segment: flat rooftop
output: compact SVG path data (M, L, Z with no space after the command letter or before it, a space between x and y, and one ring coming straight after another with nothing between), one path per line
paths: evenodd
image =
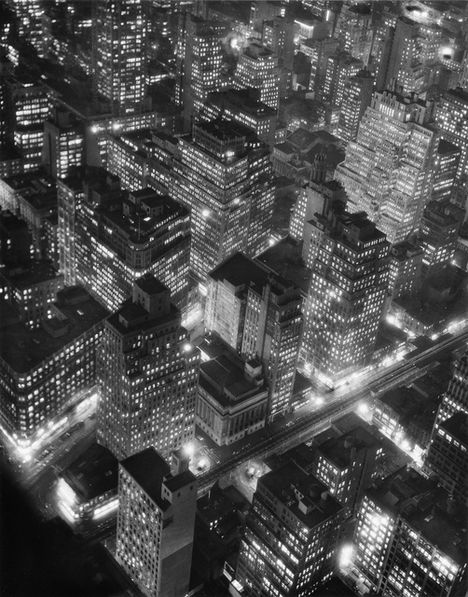
M283 278L289 280L303 292L303 294L308 294L311 272L305 265L302 256L302 246L289 236L284 238L274 245L256 257L257 260Z
M294 285L286 279L270 270L264 265L256 260L252 260L243 253L237 252L228 258L214 269L210 272L209 276L214 280L221 281L226 281L236 288L249 286L254 289L257 293L261 293L264 286L269 282L286 288Z
M196 481L194 475L188 470L178 475L172 476L169 464L163 459L152 446L140 452L127 458L120 463L121 465L147 494L162 510L166 510L170 505L168 501L161 498L161 490L163 482L167 486L170 491L176 491L186 485Z
M49 281L56 280L58 284L63 278L62 274L58 274L51 261L47 260L36 260L31 262L27 267L13 267L0 270L0 274L12 284L15 288L24 289Z
M343 508L329 493L326 487L314 476L305 472L293 461L284 466L261 477L258 482L258 490L263 486L272 494L306 526L311 529L339 512ZM299 502L295 489L304 496L303 502L307 507L307 514L299 508Z
M362 426L359 426L347 433L336 438L331 438L320 445L318 449L326 459L335 464L340 468L344 468L350 465L354 457L352 452L353 448L358 450L371 448L379 445L378 440Z
M258 385L252 380L247 378L244 372L244 365L242 361L233 354L225 350L224 353L217 356L211 360L201 364L200 369L200 385L223 407L239 404L255 395L266 391L265 383Z
M34 330L30 330L20 322L3 328L0 333L0 357L17 373L25 373L33 369L74 341L80 336L104 320L110 313L84 289L76 286L66 288L58 292L57 299L53 306L53 310L59 313L60 317L43 322L49 331L44 326ZM60 335L56 335L53 330L60 331Z
M108 449L94 442L89 448L66 469L62 476L83 502L87 502L109 491L113 490L117 491L118 479L118 461Z

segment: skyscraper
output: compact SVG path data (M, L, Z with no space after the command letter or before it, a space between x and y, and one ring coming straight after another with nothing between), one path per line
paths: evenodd
M397 20L394 33L386 77L386 83L387 87L395 82L402 87L404 93L422 93L428 89L430 85L436 83L439 70L438 61L438 54L442 38L442 30L436 23L424 22L416 22L403 15Z
M355 563L363 590L389 596L410 595L437 595L448 597L464 594L464 585L466 581L466 546L463 529L466 519L457 521L449 510L446 495L435 488L435 484L420 475L412 469L401 469L375 487L368 490L361 503L354 535Z
M348 209L352 212L364 210L368 216L387 236L389 242L393 243L405 240L409 233L418 228L427 196L429 192L430 175L429 162L433 152L434 132L425 125L429 117L428 105L414 96L403 96L396 92L386 91L382 93L376 92L360 123L356 141L349 143L346 152L346 160L336 169L336 177L343 185L348 195Z
M197 390L199 353L189 342L186 330L181 327L181 316L179 310L171 303L169 289L149 274L134 281L132 297L114 314L106 322L102 345L98 359L102 396L99 407L97 431L98 442L110 449L119 460L153 445L162 453L168 455L171 450L177 449L193 438L194 430L195 404Z
M42 160L50 174L56 179L64 178L68 175L70 168L82 165L83 161L84 139L84 133L79 122L71 113L64 110L56 110L53 118L44 122L44 144Z
M263 362L269 384L269 406L268 413L271 418L291 409L296 364L302 325L301 307L302 301L300 290L292 283L275 274L259 263L240 253L236 253L213 270L208 277L208 288L206 312L206 327L209 331L214 332L246 359L257 357Z
M311 233L318 240L313 244L316 248L316 257L312 264L312 273L305 309L304 330L301 349L301 359L306 372L313 368L326 382L367 363L372 353L380 320L382 316L388 283L388 261L389 245L384 234L362 213L350 214L342 211L341 202L334 206L325 205L323 215L318 214L312 223L313 229Z
M408 241L403 241L392 246L390 253L389 268L389 294L393 300L404 297L414 296L421 287L422 277L423 250L420 245L412 243Z
M346 81L342 93L342 98L340 112L335 134L345 142L354 141L357 135L359 124L365 111L370 104L373 90L374 79L369 71L365 70L361 70Z
M465 501L468 490L468 485L466 472L468 468L468 414L463 412L457 412L434 428L426 461L426 465L437 475L446 491L460 501Z
M454 414L458 412L462 412L468 414L468 352L455 362L453 370L453 376L449 384L447 391L444 395L438 411L435 427L437 428L442 422L448 419Z
M273 595L280 597L305 597L311 594L332 576L338 530L344 518L344 508L330 495L325 486L312 475L307 473L292 461L283 467L268 473L259 479L244 534L241 543L236 578L247 590L247 594L265 597Z
M146 597L172 597L186 595L189 587L197 495L195 476L187 470L172 475L169 465L153 448L148 448L122 461L119 466L119 503L117 525L116 559Z
M234 87L238 89L252 87L260 90L260 100L268 106L277 111L279 107L279 94L280 70L278 66L278 57L269 49L257 42L251 42L244 50L239 59L236 70L234 80Z
M132 281L148 272L154 274L171 289L174 302L182 309L186 308L190 246L190 216L187 209L169 197L158 193L148 188L129 193L121 191L115 178L108 178L104 171L97 171L95 176L88 179L81 174L78 186L85 190L80 204L79 193L74 195L78 200L70 202L80 207L75 213L75 238L69 249L75 253L77 279L111 310L115 310L131 293Z
M207 97L210 92L219 91L223 86L221 71L223 60L223 49L222 40L228 31L227 23L210 20L206 20L192 14L187 10L181 10L179 22L179 36L177 44L177 73L175 93L175 102L183 108L183 128L189 132L193 122Z
M238 250L253 256L267 248L271 225L274 193L271 167L268 150L250 130L231 122L219 120L206 123L199 123L193 127L193 139L181 139L179 145L180 159L174 162L171 196L191 210L191 222L192 242L190 262L191 268L197 279L203 283L209 271L229 255Z
M466 180L468 173L468 99L468 92L459 87L458 88L449 90L444 93L437 104L434 113L434 123L439 128L441 137L447 141L451 142L460 149L461 153L457 174L457 180Z
M95 43L94 50L95 54L94 73L96 90L110 102L112 114L116 116L132 114L142 110L146 92L145 77L147 54L145 49L146 33L146 22L142 0L100 0L96 3L94 29Z
M352 516L364 493L377 477L379 463L383 451L376 437L364 428L360 426L353 429L347 433L337 437L330 438L316 447L312 466L308 470L327 487L334 498L345 507L347 516Z
M441 138L438 144L434 162L431 198L437 201L447 198L451 199L456 189L456 181L461 155L460 148L452 143Z
M430 201L425 208L421 222L420 235L421 245L424 253L423 264L427 270L433 271L437 268L445 267L450 263L453 258L457 245L458 237L458 233L463 222L465 211L453 203L448 198L440 201Z

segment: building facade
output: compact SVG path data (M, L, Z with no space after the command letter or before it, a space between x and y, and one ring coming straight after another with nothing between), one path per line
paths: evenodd
M387 235L387 239L392 243L403 241L414 230L418 229L429 191L430 181L430 170L429 166L433 151L434 133L426 124L429 114L426 104L413 96L403 96L396 92L386 91L382 93L376 92L360 123L356 141L350 142L346 151L346 160L336 169L336 178L343 184L349 199L347 207L350 212L365 211L370 219Z
M316 248L309 290L305 306L305 320L301 349L301 363L307 374L313 370L328 383L332 383L337 377L366 364L372 354L380 321L382 317L388 285L388 261L389 245L384 234L362 213L344 213L339 202L336 207L325 205L323 215L317 215L313 225L311 246Z
M119 467L119 502L117 524L116 560L145 596L150 597L172 597L176 595L185 595L189 588L196 506L196 478L188 470L172 475L169 465L153 448L148 448L122 461Z
M185 329L181 327L181 316L179 311L171 302L170 290L152 276L147 275L134 281L132 298L107 320L98 359L98 364L102 395L98 413L97 436L99 443L110 449L119 460L153 445L163 454L179 448L191 440L194 434L194 425L199 363L199 353L190 343Z
M291 410L295 371L302 327L302 318L301 311L302 299L300 291L294 284L280 277L261 264L240 253L236 253L212 271L209 275L205 325L208 331L216 333L229 345L246 359L259 358L264 366L269 385L269 402L268 415L272 417Z

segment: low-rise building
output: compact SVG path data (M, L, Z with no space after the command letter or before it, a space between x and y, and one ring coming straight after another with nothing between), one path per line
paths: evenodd
M60 516L73 526L81 529L92 528L115 515L118 505L117 487L118 477L118 462L111 452L104 447L94 443L74 461L60 476L55 489L56 508Z
M268 402L268 388L262 370L262 364L257 358L245 362L240 358L222 342L225 348L220 350L218 355L200 365L199 391L196 409L196 423L217 445L228 445L263 427L266 419Z

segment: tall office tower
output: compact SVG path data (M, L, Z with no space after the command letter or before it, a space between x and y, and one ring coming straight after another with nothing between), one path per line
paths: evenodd
M457 172L457 180L466 180L468 173L468 91L458 87L458 88L449 90L444 93L436 105L434 113L434 122L442 138L452 143L460 149L461 154Z
M362 501L353 540L355 552L354 563L363 591L394 597L402 595L434 595L448 597L465 594L464 585L466 581L466 542L464 538L466 519L459 521L451 514L446 495L435 488L435 484L410 469L401 469L367 492Z
M464 501L468 492L468 487L466 471L468 470L468 414L463 412L457 412L434 429L427 457L425 464L438 476L444 489L457 500Z
M77 236L77 215L81 210L85 190L80 170L73 170L66 179L57 181L57 206L58 228L59 262L59 269L63 276L65 285L72 285L76 284L77 276L76 246ZM87 177L92 181L93 174L95 178L99 170L89 169ZM109 175L110 179L114 181L115 188L119 191L119 184L118 179ZM105 181L106 172L101 170L103 181Z
M188 333L181 326L181 313L171 302L169 289L150 274L134 281L132 298L125 302L121 308L106 321L98 364L102 394L98 413L97 436L99 442L112 451L117 458L124 458L153 445L162 453L168 455L171 450L178 449L194 437L195 402L197 393L199 354L188 341Z
M339 40L327 36L323 39L319 38L318 39L310 38L300 45L300 52L305 55L310 63L310 72L308 90L314 93L319 93L323 87L328 58L337 52L340 47Z
M444 395L437 414L435 429L444 421L448 419L454 414L460 411L468 415L468 352L455 362L453 372L453 376L449 384L447 391Z
M423 264L426 269L433 272L437 269L443 268L449 264L453 258L457 245L459 231L465 215L465 210L452 203L449 198L439 201L430 201L425 208L421 222L420 235L420 242L424 253Z
M190 215L187 209L169 197L157 193L149 188L129 193L120 190L115 180L106 178L107 173L99 170L96 176L89 181L85 172L81 174L70 198L73 205L72 195L78 198L80 185L84 192L79 211L75 212L75 233L74 246L77 280L110 309L115 311L131 293L132 284L135 279L147 273L152 273L170 288L173 299L179 308L185 309L187 301L188 276L190 253Z
M116 560L146 597L173 597L186 595L189 587L197 497L196 479L188 469L178 474L172 474L169 465L153 448L149 448L124 460L119 466L119 482L118 486L119 502L117 522Z
M317 253L312 265L312 272L309 290L305 306L305 320L301 351L301 359L306 372L313 368L318 375L328 382L367 363L372 354L388 288L388 261L389 245L384 234L362 213L349 214L343 211L340 203L335 207L326 205L323 214L316 215L312 235L316 238Z
M442 34L442 29L436 24L414 22L406 17L401 17L397 20L391 50L386 77L386 87L388 88L394 81L402 87L404 93L422 93L437 82L439 69L438 62L439 49L441 44Z
M44 122L44 134L43 163L50 174L56 179L65 178L72 167L81 166L83 162L84 138L84 133L80 122L76 119L72 113L64 110L56 110L53 118Z
M84 392L93 388L97 382L95 361L97 347L101 338L104 319L108 316L108 312L81 287L70 287L59 291L57 301L52 306L52 318L43 321L41 328L32 330L17 321L10 322L2 316L2 328L0 332L0 387L3 398L0 408L0 418L2 422L2 436L9 438L8 445L12 444L26 457L34 447L35 441L47 436L50 427L45 427L69 407L82 399Z
M179 36L176 55L176 72L175 103L183 108L183 126L185 131L190 131L193 122L210 92L221 90L223 86L222 77L223 53L223 39L228 31L227 23L210 20L206 20L193 15L186 11L180 11Z
M395 4L388 4L381 3L373 5L373 29L374 31L372 44L370 68L375 77L377 91L382 91L386 89L387 73L394 35L396 23L399 16L399 6Z
M9 88L9 95L15 119L14 130L14 142L23 157L25 171L37 169L41 165L43 145L43 125L50 113L50 101L46 87L27 76L19 73L8 82Z
M273 595L280 597L305 597L313 593L332 576L337 538L340 527L344 519L344 508L330 495L325 486L312 475L307 473L291 460L286 466L268 473L259 479L244 534L241 543L236 575L236 580L247 589L246 594L265 597Z
M206 123L201 122L194 126L192 139L181 139L178 147L180 158L174 162L171 196L191 210L191 223L192 241L190 261L191 269L200 282L204 283L207 275L218 263L237 250L241 250L252 256L267 248L271 227L274 192L269 150L248 129L228 121L219 120Z
M257 42L251 42L244 50L240 56L234 76L233 84L236 89L240 89L253 87L260 90L260 100L268 106L278 111L279 105L280 70L278 64L278 56L265 46Z
M257 136L262 141L271 147L276 143L275 135L277 123L277 116L276 111L260 101L260 90L253 88L237 90L231 89L224 91L210 93L201 112L202 119L211 120L219 118L236 122L252 130Z
M348 208L351 212L366 211L369 217L387 236L389 242L394 243L404 240L414 230L419 228L425 201L429 193L430 179L430 169L428 165L433 153L434 131L425 125L428 118L428 105L414 96L402 96L390 90L382 93L376 92L360 123L356 141L350 142L347 148L345 161L336 168L336 178L343 184L348 196Z
M16 2L15 0L7 0L7 3L15 13L17 18L17 22L18 34L22 40L26 40L41 54L43 31L42 22L44 14L44 3L40 0L32 0Z
M295 370L302 325L301 307L302 301L300 291L296 286L270 271L263 265L240 253L236 253L221 264L209 274L206 311L206 329L216 333L242 356L247 359L258 357L263 362L269 385L269 416L273 417L290 409L295 375Z
M299 241L304 240L304 246L310 244L309 238L308 225L309 221L314 218L316 213L322 213L325 203L331 204L340 200L344 205L346 202L346 195L343 188L340 184L333 180L327 182L311 180L300 192L292 212L290 224L289 233L295 240ZM311 267L312 260L305 258L308 251L305 247L304 252L304 257L307 267Z
M145 17L142 0L100 0L96 3L94 19L94 75L96 90L110 102L112 114L116 116L121 116L133 114L143 110L146 92L145 77L147 54L145 48L147 23Z
M363 495L377 477L379 465L383 452L380 441L362 426L359 426L338 437L333 437L320 444L316 449L312 466L308 470L320 481L325 485L336 500L345 507L346 516L351 516L358 505Z
M292 84L292 75L294 63L294 44L295 24L293 19L289 16L283 16L277 15L273 19L264 21L262 29L262 35L261 39L264 46L270 49L278 58L278 65L280 74L279 91L279 96L281 100L287 96Z
M372 16L371 5L364 3L343 3L340 13L338 17L334 35L339 38L342 43L344 50L361 61L365 66L369 63L373 39Z
M456 179L461 156L461 151L459 147L448 141L440 139L434 161L431 199L438 201L452 198L456 188Z
M255 0L251 2L250 11L250 27L254 30L260 33L262 32L264 23L266 21L271 21L277 17L284 17L286 14L286 7L283 3L267 2L263 2L263 0Z
M392 300L404 297L414 296L420 288L422 281L423 257L424 255L423 250L419 244L415 244L408 241L403 241L392 246L390 253L389 268L389 280L388 291Z
M346 143L356 140L359 124L367 108L371 102L374 83L374 79L369 70L360 70L356 74L345 81L342 97L341 106L335 134Z
M334 54L328 57L326 61L324 81L322 87L316 90L315 97L328 107L328 120L333 127L337 126L341 105L344 97L345 87L349 78L357 74L363 68L363 63L347 52L337 50Z

